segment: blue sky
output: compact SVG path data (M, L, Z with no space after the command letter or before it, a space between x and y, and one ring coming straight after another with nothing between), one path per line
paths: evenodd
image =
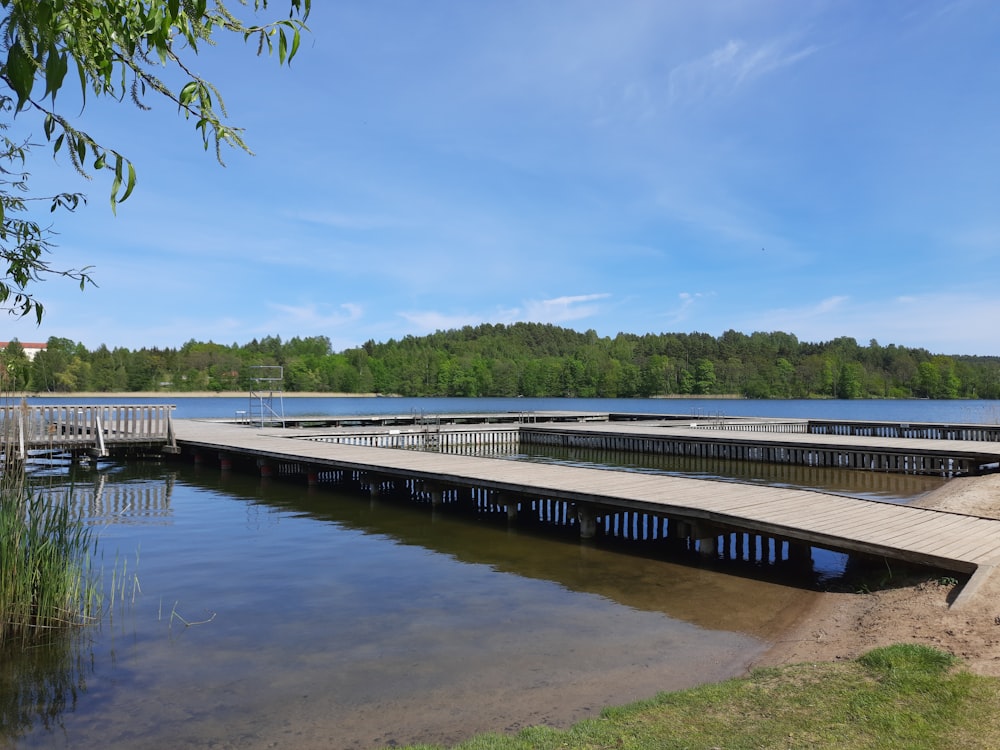
M56 215L55 265L92 267L98 287L82 292L71 282L51 281L36 289L49 308L43 324L9 318L3 337L37 342L56 335L95 346L178 346L190 339L240 344L267 335L329 337L335 349L477 323L545 322L598 333L787 331L808 342L847 336L950 353L1000 354L1000 4L986 0L948 2L841 0L666 2L662 0L485 0L481 2L314 0L309 34L288 70L233 41L208 50L192 64L222 89L232 122L243 127L256 156L229 151L221 168L173 107L153 99L150 113L124 104L89 106L83 118L91 134L131 156L140 175L136 193L112 215L104 176L81 187L65 159L56 164L41 150L31 167L38 184L86 190L90 203L75 215Z

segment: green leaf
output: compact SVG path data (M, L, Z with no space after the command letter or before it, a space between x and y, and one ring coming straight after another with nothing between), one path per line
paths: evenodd
M34 82L35 72L34 62L16 41L9 47L6 65L6 76L12 88L17 95L18 101L16 109L20 110L30 97Z
M133 166L130 161L128 164L128 179L126 185L126 189L123 195L121 196L120 201L125 201L131 194L136 184L136 174Z
M178 99L181 104L185 106L188 106L194 98L199 88L197 81L191 81L183 86L178 95Z
M63 81L68 70L68 62L64 52L61 56L53 45L47 56L45 71L46 87L45 96L50 96L54 103L58 90L62 87Z

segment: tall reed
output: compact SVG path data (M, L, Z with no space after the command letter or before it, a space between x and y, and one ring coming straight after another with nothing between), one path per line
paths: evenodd
M43 494L31 488L26 479L25 468L13 449L17 408L7 408L0 433L5 439L4 461L0 469L0 646L13 639L33 640L53 630L79 625L94 616L101 606L98 579L92 567L96 543L89 527L72 512L69 500Z

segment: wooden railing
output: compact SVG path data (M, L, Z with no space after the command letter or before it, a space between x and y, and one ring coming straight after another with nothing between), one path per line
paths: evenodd
M809 433L819 435L846 435L868 437L910 438L936 440L947 440L981 442L1000 442L1000 425L884 422L874 422L846 420L842 421L809 419Z
M691 426L696 428L705 429L750 432L784 433L793 434L804 434L808 432L808 421L803 419L778 420L774 419L759 419L753 420L730 419L726 420L692 422Z
M175 446L172 418L173 405L23 405L0 407L0 438L5 454L25 459L32 450L87 450L99 456L107 456L110 448L128 445L161 443L167 446Z

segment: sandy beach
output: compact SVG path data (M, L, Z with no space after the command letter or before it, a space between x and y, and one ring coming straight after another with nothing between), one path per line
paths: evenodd
M935 647L960 657L972 672L1000 677L1000 576L998 572L959 607L950 608L949 603L955 593L955 587L947 582L928 581L917 585L862 594L830 593L822 595L813 609L795 625L754 666L768 666L854 658L873 648L896 643L920 643ZM1000 519L1000 474L957 478L918 500L914 505Z

